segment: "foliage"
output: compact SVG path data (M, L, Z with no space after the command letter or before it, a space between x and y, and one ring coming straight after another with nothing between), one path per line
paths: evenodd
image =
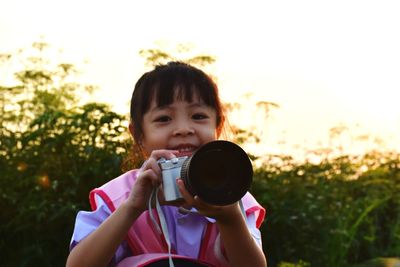
M0 234L2 238L1 249L4 256L2 261L11 264L8 266L56 266L65 260L77 210L88 210L88 193L91 189L104 183L111 177L115 177L120 174L120 165L127 146L125 139L121 137L126 128L121 125L122 117L109 111L107 107L97 104L88 104L77 110L68 113L60 112L45 112L32 123L29 131L16 133L10 132L2 136L2 153L6 152L5 156L0 156L0 167L2 171L0 179L0 207L2 211L0 217Z
M93 103L74 107L77 103L67 90L81 87L75 85L70 87L62 83L55 84L63 73L43 69L39 71L21 71L17 73L19 83L6 91L8 95L3 97L3 113L1 119L0 160L0 226L2 262L10 266L60 266L65 264L75 216L78 210L88 210L88 192L93 188L120 174L120 166L130 141L125 134L126 130L124 117L113 112L105 105ZM14 99L21 99L15 103Z
M2 129L20 130L30 124L35 117L47 111L65 110L77 105L82 94L93 91L96 87L92 85L84 85L76 82L78 72L73 64L63 63L55 64L50 60L51 56L49 45L42 41L33 43L31 49L21 50L16 55L7 54L3 54L0 58L3 59L3 67L10 65L19 65L19 69L12 69L14 77L12 85L6 85L0 86L1 100L0 104L1 126ZM4 69L4 72L11 70Z
M295 263L283 262L279 263L278 267L309 267L310 265L310 264L305 262L301 260L299 262Z
M378 257L356 265L352 266L353 267L393 267L400 266L400 258L386 258Z
M169 49L164 45L158 44L156 48L143 49L139 51L139 55L145 59L145 65L152 67L162 64L165 64L170 61L180 61L185 62L189 64L198 66L199 67L203 67L211 64L215 62L215 57L207 54L197 54L193 53L194 45L187 43L185 44L181 43Z
M304 163L295 163L289 158L282 157L279 161L271 158L270 162L281 162L266 165L256 171L252 192L267 210L267 219L262 228L263 241L264 249L269 259L270 266L276 266L280 261L294 262L301 260L311 263L311 266L345 266L379 256L398 256L400 252L400 193L400 155L388 153L383 154L375 152L361 157L344 156L334 159L326 160L318 164Z

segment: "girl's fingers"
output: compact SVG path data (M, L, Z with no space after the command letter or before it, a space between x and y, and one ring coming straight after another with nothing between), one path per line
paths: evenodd
M177 179L177 185L180 192L182 196L185 200L185 202L191 206L193 206L194 202L195 201L193 196L192 196L190 192L188 192L186 188L182 179Z
M160 184L161 180L159 176L152 170L154 169L146 169L148 170L144 170L139 174L138 179L146 179L150 180L151 184L154 186L158 186Z
M200 198L198 195L194 196L185 188L184 181L181 179L177 179L177 184L181 194L182 194L182 196L188 204L199 209L203 207L210 207L212 206L208 204L201 199Z
M142 169L142 171L149 170L151 169L152 170L158 175L161 176L161 172L160 167L159 167L157 162L156 159L152 158L150 158L143 164Z
M200 214L208 217L215 218L219 215L224 208L220 206L217 206L209 204L204 201L198 196L193 196L190 192L186 190L183 180L179 179L178 178L177 183L178 187L186 203L191 207L195 207L199 213Z
M174 150L153 150L149 158L145 161L140 169L140 173L138 177L138 178L143 179L150 179L153 186L158 186L161 182L161 178L162 174L158 162L159 159L162 158L170 159L176 157L174 153L178 153L178 151Z
M177 157L174 155L180 152L176 150L166 150L160 149L162 150L153 150L149 158L152 158L156 160L156 161L160 159L160 158L164 158L169 159Z
M178 153L178 151L172 150L154 150L151 154L149 158L144 162L141 168L142 172L146 170L151 169L158 175L161 176L161 171L157 161L161 158L163 158L170 159L176 157L174 153Z

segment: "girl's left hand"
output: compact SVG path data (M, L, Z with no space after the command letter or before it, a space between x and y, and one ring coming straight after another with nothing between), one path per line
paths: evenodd
M196 208L199 213L200 214L207 217L213 218L220 222L225 222L229 223L230 220L234 220L237 215L242 216L238 202L230 205L222 206L212 205L207 203L202 200L197 196L192 196L186 189L184 183L181 179L178 179L177 182L178 187L185 201L185 205Z

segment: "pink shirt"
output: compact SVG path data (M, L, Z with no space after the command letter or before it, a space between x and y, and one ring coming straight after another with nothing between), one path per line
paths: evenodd
M183 214L178 211L178 208L171 206L162 206L163 212L165 216L170 237L171 246L178 254L194 258L198 257L201 242L207 222L215 223L215 220L195 213ZM100 197L96 196L96 198L98 205L96 210L91 212L85 211L78 212L70 245L70 251L82 240L96 229L107 217L111 215L111 211ZM118 248L114 257L109 266L115 266L123 259L132 255L129 246L125 240ZM248 227L253 237L261 247L261 234L256 225L255 214L249 214L247 217L247 221Z

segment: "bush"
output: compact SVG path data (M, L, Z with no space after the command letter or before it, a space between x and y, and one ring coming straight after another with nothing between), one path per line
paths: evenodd
M88 201L88 194L91 189L102 184L121 173L121 163L129 145L129 139L122 134L127 130L123 125L123 117L110 111L107 106L96 104L88 104L76 110L72 110L68 112L48 111L36 118L24 132L13 132L4 130L1 139L0 162L1 175L0 180L0 226L2 262L10 266L64 266L77 210L89 210Z
M395 256L400 254L400 159L398 154L389 154L372 153L359 158L345 156L315 164L306 163L298 165L287 158L281 158L281 164L273 164L264 166L256 171L252 191L256 197L267 210L267 218L262 227L263 244L270 266L276 266L281 262L296 262L300 260L311 263L311 266L343 266L379 256Z

